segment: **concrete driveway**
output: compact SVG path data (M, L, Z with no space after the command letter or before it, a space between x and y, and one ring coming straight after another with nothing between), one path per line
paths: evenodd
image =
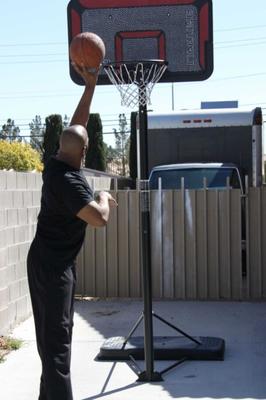
M266 399L266 303L228 302L195 302L169 301L153 302L153 311L193 336L214 336L226 339L225 361L188 361L166 374L162 382L152 383L136 383L137 377L125 362L101 362L94 360L105 338L116 336L126 336L142 310L142 302L137 300L102 300L84 301L77 300L75 305L76 309L73 342L72 369L72 381L75 400L109 399L124 400L208 399ZM4 400L37 400L41 366L36 349L33 320L30 318L15 329L12 335L25 341L22 348L8 356L6 362L0 364L0 398ZM174 331L154 319L154 335L175 335ZM165 361L155 362L155 369L159 371L172 364ZM141 324L136 334L141 336L143 328ZM140 362L140 367L145 368L144 362Z

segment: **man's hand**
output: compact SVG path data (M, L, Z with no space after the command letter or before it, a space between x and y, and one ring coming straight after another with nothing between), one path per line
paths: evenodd
M108 201L110 207L117 207L118 205L116 201L111 195L109 192L101 191L98 196L99 199L104 198L102 197L106 197Z
M86 85L86 86L93 87L96 85L98 77L99 69L101 68L91 68L83 66L78 65L72 62L72 65L75 70L83 79Z

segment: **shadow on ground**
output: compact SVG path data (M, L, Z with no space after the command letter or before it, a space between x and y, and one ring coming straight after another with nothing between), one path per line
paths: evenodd
M212 302L201 302L162 301L153 303L153 308L156 313L193 336L212 336L224 338L226 342L225 361L188 361L165 375L162 382L153 383L152 386L160 386L162 394L164 391L167 397L178 398L184 397L193 398L210 398L219 399L224 398L241 399L245 398L260 399L266 399L266 309L264 303ZM82 319L84 324L91 328L87 331L90 337L86 337L86 328L84 332L84 340L99 341L99 349L104 339L116 336L126 336L132 327L142 311L142 302L133 300L110 300L88 301L80 300L75 303L77 317ZM120 385L117 389L108 390L108 384L113 378L117 366L117 362L109 362L107 375L103 377L103 389L96 395L82 400L89 400L103 398L108 395L120 394L129 390L135 391L141 383L137 383L133 380L131 384ZM154 319L154 334L174 336L175 332L158 321ZM168 366L169 362L157 362L155 364L155 369L159 371ZM143 335L143 326L141 325L135 333L137 335ZM145 363L141 362L141 368L145 370Z

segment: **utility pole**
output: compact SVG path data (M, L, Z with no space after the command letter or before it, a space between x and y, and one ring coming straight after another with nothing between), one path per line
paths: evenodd
M174 103L174 82L172 82L172 111L174 111L175 104Z

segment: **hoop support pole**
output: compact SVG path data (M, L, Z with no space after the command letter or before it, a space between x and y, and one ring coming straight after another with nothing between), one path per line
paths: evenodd
M154 356L153 333L153 322L152 299L152 285L151 262L150 230L150 197L148 187L144 187L140 192L141 220L142 242L142 252L143 288L144 309L143 313L144 319L144 350L146 370L138 377L143 381L161 381L162 379L161 375L154 371ZM148 153L147 110L147 106L139 104L139 130L141 170L141 179L148 180ZM139 91L143 93L144 88L139 86Z
M140 154L140 179L143 180L147 180L148 178L148 143L147 122L147 105L142 105L140 102L139 107L139 132ZM141 98L141 92L142 94L144 89L145 91L145 86L144 88L140 86L139 89L139 95Z

